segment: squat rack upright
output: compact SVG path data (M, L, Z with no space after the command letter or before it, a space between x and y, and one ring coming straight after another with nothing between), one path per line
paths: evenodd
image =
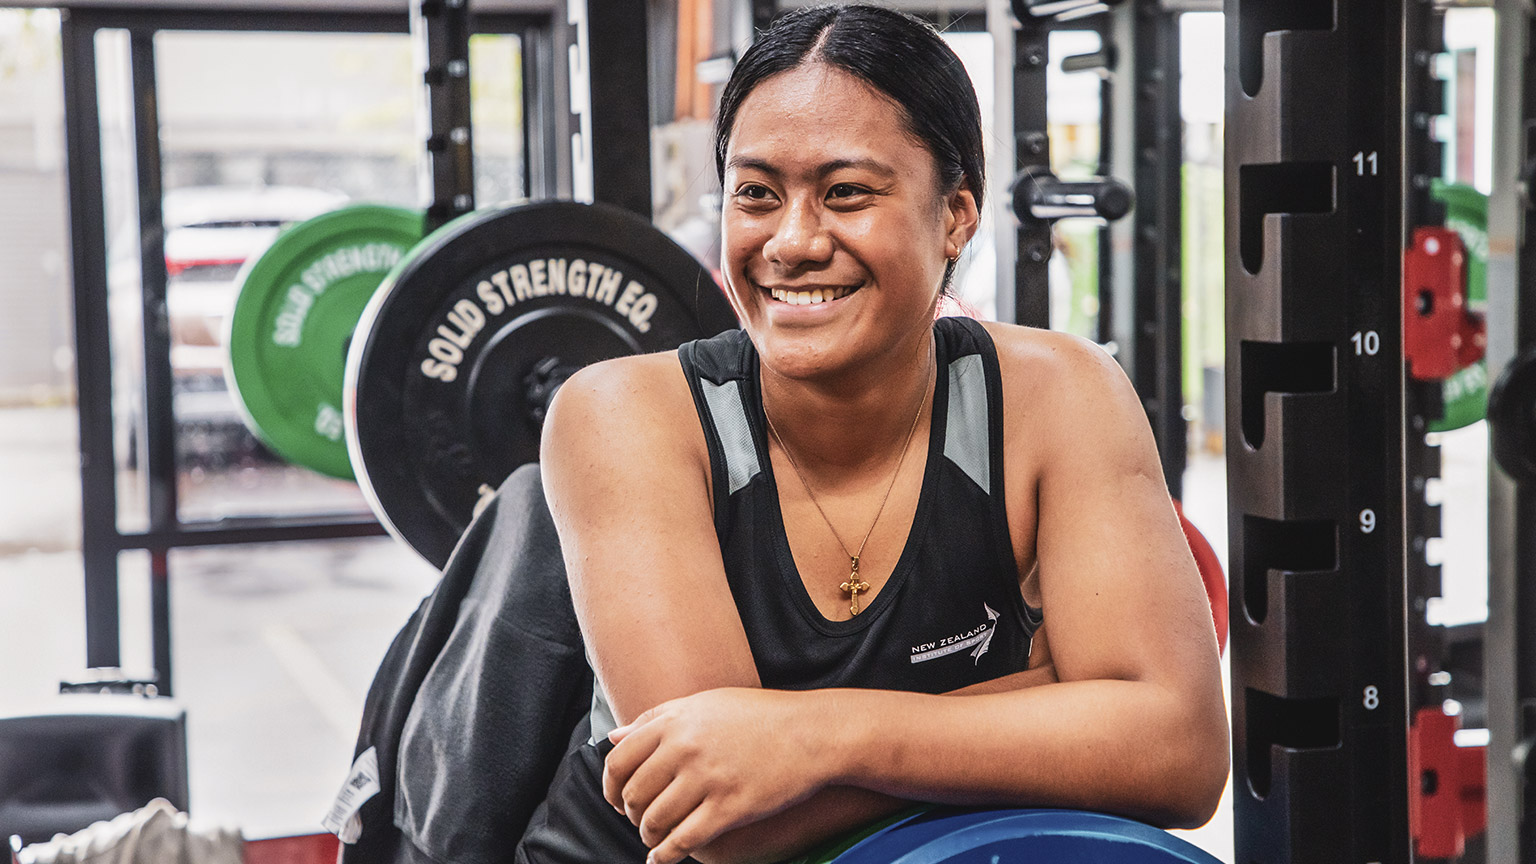
M249 516L189 522L180 517L177 497L178 461L164 254L160 142L154 47L154 34L171 31L410 33L409 3L380 0L321 5L295 0L210 1L196 7L174 2L137 3L126 0L79 0L56 5L61 10L65 113L80 441L87 667L114 668L121 664L118 589L119 555L144 549L150 560L153 681L162 696L173 692L170 610L170 551L190 547L373 536L385 533L371 514L340 513L301 517ZM650 216L650 177L633 166L649 164L646 49L644 8L621 0L593 0L568 5L557 0L476 0L460 40L472 33L516 33L523 41L525 195L532 198L573 195L578 174L588 195ZM147 478L148 528L142 532L119 528L118 455L114 439L113 366L108 297L108 259L97 57L98 33L125 30L129 43L143 322L143 469ZM432 173L427 197L451 205L470 175L456 166ZM434 112L440 134L469 117L449 99ZM573 69L584 78L573 83L590 89L593 98L573 103L587 112L585 128L570 99ZM572 135L579 129L587 133L588 163L573 167ZM451 18L446 0L430 0L429 30ZM570 5L591 13L571 22Z

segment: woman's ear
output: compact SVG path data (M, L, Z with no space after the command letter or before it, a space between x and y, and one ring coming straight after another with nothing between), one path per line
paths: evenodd
M953 254L958 255L978 230L980 217L974 194L963 181L958 189L948 195L945 201L945 212L947 245L954 250Z

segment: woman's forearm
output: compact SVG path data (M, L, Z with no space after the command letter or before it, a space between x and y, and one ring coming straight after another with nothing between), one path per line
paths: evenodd
M982 806L1059 806L1115 812L1167 827L1185 827L1206 821L1221 796L1228 765L1225 716L1192 710L1174 689L1139 681L1089 680L998 693L944 697L876 690L828 690L815 693L817 715L845 718L838 730L850 740L833 769L833 783L861 787L902 799Z
M839 786L832 786L771 817L725 834L696 857L707 864L752 864L781 860L918 802L990 806L1059 806L1114 812L1166 827L1193 827L1206 821L1219 799L1227 771L1225 720L1206 730L1155 684L1107 680L1058 684L1053 667L1045 666L964 688L941 697L879 690L832 690L807 692L817 715L856 718L858 722L838 728L862 730L849 738Z
M863 825L890 815L913 805L913 801L854 787L828 787L802 802L768 818L727 833L693 857L707 864L751 864L783 860ZM976 684L945 694L953 696L1005 692L1057 682L1053 666L1045 665Z
M1046 665L1030 669L971 685L943 694L950 696L967 696L1009 692L1041 685L1059 683L1053 665Z

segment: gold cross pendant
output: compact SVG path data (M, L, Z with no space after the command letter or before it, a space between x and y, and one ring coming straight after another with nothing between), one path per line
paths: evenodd
M849 579L840 585L840 590L850 594L851 602L850 608L852 616L860 613L859 594L868 591L870 587L868 583L861 580L859 576L859 561L858 556L850 556L851 562L851 573Z

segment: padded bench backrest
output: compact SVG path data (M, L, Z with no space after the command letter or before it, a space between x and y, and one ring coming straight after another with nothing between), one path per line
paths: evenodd
M185 711L168 700L151 700L136 696L69 696L62 696L45 711L17 716L0 716L0 839L19 834L25 843L46 841L56 833L70 833L137 808L160 796L182 811L188 806Z

